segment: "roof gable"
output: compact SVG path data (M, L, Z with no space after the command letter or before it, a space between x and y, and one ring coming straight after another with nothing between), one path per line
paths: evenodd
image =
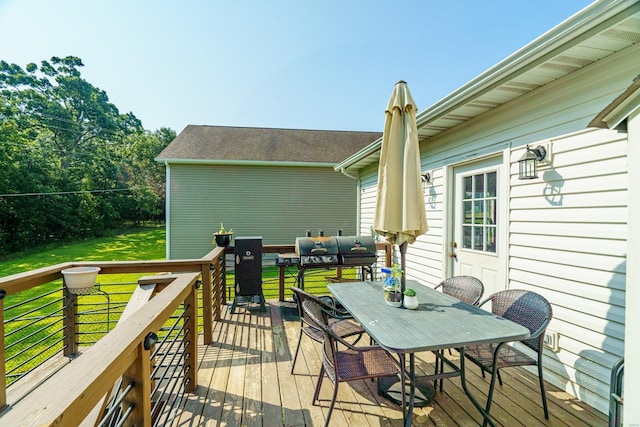
M328 164L332 165L355 153L382 136L380 132L364 132L284 129L188 125L159 155L155 160L173 162L245 162L258 163L267 162Z

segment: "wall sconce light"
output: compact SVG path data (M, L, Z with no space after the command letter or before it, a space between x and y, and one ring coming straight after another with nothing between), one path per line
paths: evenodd
M421 173L422 178L422 182L426 184L431 182L431 174L428 172L425 172Z
M518 179L522 180L525 179L533 179L538 178L537 171L537 163L546 159L547 155L547 151L544 147L540 145L533 149L529 148L529 145L527 145L525 154L518 160L519 166L519 174Z

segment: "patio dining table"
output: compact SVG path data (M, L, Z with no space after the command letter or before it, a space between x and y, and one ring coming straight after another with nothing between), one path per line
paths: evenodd
M407 399L405 387L401 387L403 416L405 426L410 426L414 404L416 379L415 368L415 353L425 351L435 351L453 371L427 376L431 380L459 375L464 392L481 414L487 423L495 427L495 422L468 390L465 375L464 346L478 344L506 342L521 340L528 338L530 334L527 328L479 308L460 301L455 298L412 281L407 281L407 286L417 290L420 306L414 310L392 307L384 301L383 282L354 282L329 284L328 289L333 295L353 316L377 344L388 351L398 355L402 371L401 378L408 378L409 395ZM458 365L447 359L443 349L456 348L460 353ZM405 372L409 355L409 373Z

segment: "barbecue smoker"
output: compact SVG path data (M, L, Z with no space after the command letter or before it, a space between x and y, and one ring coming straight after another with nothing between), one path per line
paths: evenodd
M363 280L367 272L372 279L373 271L372 266L376 260L376 245L374 237L368 236L325 236L321 232L319 236L297 237L295 244L295 250L298 257L298 282L301 288L304 288L304 275L307 269L318 268L327 268L343 266L351 267L358 266L362 267L362 274Z

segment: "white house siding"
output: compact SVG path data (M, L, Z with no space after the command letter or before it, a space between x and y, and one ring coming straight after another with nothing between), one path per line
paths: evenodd
M407 277L422 283L438 284L444 276L443 271L442 249L443 245L442 218L442 175L435 174L431 183L423 185L429 231L426 235L419 236L414 244L408 246L407 253L407 263L411 266L407 268ZM361 194L360 229L362 234L370 234L373 226L373 219L375 211L377 186L377 169L371 167L361 172ZM396 258L400 255L396 249Z
M377 169L370 168L361 173L360 182L361 189L360 202L360 219L359 217L360 231L360 235L372 235L373 220L375 209L377 185Z
M200 257L212 249L212 233L218 229L222 221L227 229L232 228L235 236L263 236L263 244L293 244L296 237L304 236L307 229L315 234L322 228L327 235L335 235L339 227L345 235L353 235L356 231L357 185L355 180L334 172L332 168L308 167L283 167L220 165L172 164L170 168L170 179L169 246L171 259Z
M627 217L627 134L604 130L586 130L588 122L631 83L640 70L640 46L633 46L595 63L429 139L421 144L422 170L432 172L433 182L425 187L425 202L430 230L408 249L408 275L432 287L449 274L450 194L449 182L453 166L486 157L504 154L509 177L508 187L500 193L509 200L507 228L508 256L507 287L533 289L548 298L555 309L550 329L560 334L558 353L546 350L544 363L546 378L604 413L608 412L608 398L610 367L624 353L624 331ZM521 181L517 179L517 161L524 152L524 145L552 142L552 165L540 168L540 179ZM375 207L376 170L365 170L361 172L362 197L360 217L362 231L369 230Z
M640 364L637 359L640 351L640 338L637 333L640 329L640 311L632 309L640 300L640 267L636 261L627 265L627 282L626 301L629 308L625 321L626 340L625 345L625 379L626 384L624 396L627 402L640 402L640 390L637 386L637 378L640 378ZM637 110L628 117L629 141L628 159L629 163L629 194L632 195L629 200L629 212L634 213L629 216L628 250L627 257L631 259L640 259L640 216L636 213L640 211L640 167L640 111ZM640 407L636 405L627 405L624 409L624 419L628 426L640 425Z
M541 179L524 181L517 180L517 159L523 154L523 150L512 151L509 246L509 287L529 289L540 293L552 302L555 315L549 329L559 332L560 352L546 352L545 363L547 378L603 412L607 412L610 368L624 353L624 328L628 183L626 167L627 142L626 134L601 130L582 132L553 140L553 166L542 170Z

